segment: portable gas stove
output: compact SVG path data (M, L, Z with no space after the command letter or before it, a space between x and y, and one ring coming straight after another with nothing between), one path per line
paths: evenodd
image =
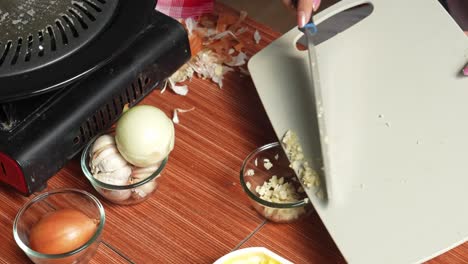
M153 90L190 58L190 50L186 32L180 23L169 17L154 10L155 0L54 0L3 0L0 4L0 180L27 196L45 186L47 180L83 148L86 143L98 133L111 127L121 114L125 104L134 105Z

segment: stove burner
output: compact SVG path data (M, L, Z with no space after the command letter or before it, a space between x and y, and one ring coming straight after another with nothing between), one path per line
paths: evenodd
M24 72L61 58L70 54L83 46L95 37L107 24L111 19L117 6L118 0L5 0L0 2L0 27L2 31L0 38L0 77Z
M56 45L56 50L45 49L41 58L38 49L33 52L29 61L25 62L22 53L28 45L23 36L21 40L12 39L9 53L0 69L4 75L0 71L0 183L6 183L25 195L29 195L41 189L47 181L51 177L81 150L97 133L105 131L111 127L121 115L125 105L133 106L155 89L189 59L191 54L187 34L182 25L175 20L154 10L156 1L152 0L40 0L50 4L60 1L73 4L81 2L90 10L94 8L88 4L93 3L99 6L118 2L117 8L103 30L86 45L63 57L51 58L74 43L70 41L82 42L81 35L75 38L71 29L63 18L62 13L46 13L38 21L48 16L53 23ZM59 26L54 27L57 18L71 35L67 35L68 44L64 45ZM10 58L18 45L22 42L16 64L12 66ZM0 1L0 8L4 13L4 6L12 5L13 0ZM39 3L39 0L18 0L18 6L28 3ZM19 74L14 74L19 68L27 65L30 69ZM78 19L74 23L75 29L84 30ZM37 44L38 35L33 35L33 46ZM44 46L48 33L42 33ZM68 12L69 8L65 8L63 12ZM35 16L39 14L31 12Z

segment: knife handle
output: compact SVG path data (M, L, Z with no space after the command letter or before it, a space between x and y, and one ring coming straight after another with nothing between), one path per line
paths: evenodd
M312 20L311 18L311 21L305 25L304 26L304 27L299 29L303 32L306 30L310 31L313 34L317 33L318 30L316 25Z

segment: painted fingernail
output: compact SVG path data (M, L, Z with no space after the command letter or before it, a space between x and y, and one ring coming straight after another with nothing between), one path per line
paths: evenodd
M468 76L468 65L464 67L466 68L463 69L463 74L466 76Z
M298 26L301 28L305 26L307 22L306 21L306 16L304 11L300 11L297 13L298 19Z
M312 3L313 11L317 11L318 10L321 3L321 0L313 0L313 5Z

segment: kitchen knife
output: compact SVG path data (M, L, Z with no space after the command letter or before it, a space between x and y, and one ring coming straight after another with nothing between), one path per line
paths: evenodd
M304 89L313 89L312 100L315 104L317 119L318 134L320 138L320 147L322 172L321 178L326 182L321 184L324 192L324 197L329 201L331 194L331 187L332 183L331 180L329 150L328 146L329 142L328 141L326 121L326 112L324 108L324 102L322 98L322 94L318 64L318 60L315 43L314 43L318 30L313 18L312 14L310 20L304 27L298 29L304 33L307 43L309 62L310 78L309 86L304 87ZM312 146L302 145L302 149L312 148ZM297 8L297 0L293 0L293 6ZM312 153L315 151L307 151L307 153ZM315 135L307 135L311 137ZM310 198L309 191L307 193Z
M318 59L316 51L316 47L314 43L314 36L318 33L317 27L314 22L312 16L310 22L300 29L304 34L306 36L309 60L309 66L311 77L311 83L313 87L313 93L318 123L321 147L323 171L326 185L327 189L327 194L328 200L330 197L330 188L331 184L329 167L329 163L328 138L327 133L326 118L322 96L319 70L318 65Z

